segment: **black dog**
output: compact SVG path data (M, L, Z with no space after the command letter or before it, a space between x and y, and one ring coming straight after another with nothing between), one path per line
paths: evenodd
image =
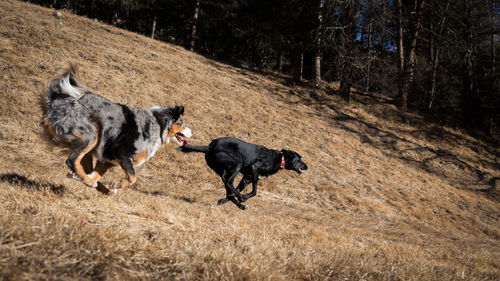
M177 150L187 153L190 152L201 152L205 153L205 159L210 168L216 172L221 177L226 189L226 198L220 199L217 204L223 204L230 200L240 208L244 210L248 207L240 203L256 195L258 181L260 176L266 177L276 173L281 169L293 170L300 174L309 167L301 160L301 156L296 152L289 150L272 150L260 145L253 144L234 138L226 137L213 140L208 146L198 146L186 145L180 146ZM238 173L243 173L243 178L235 190L233 184L234 180ZM253 189L249 194L240 194L251 181Z

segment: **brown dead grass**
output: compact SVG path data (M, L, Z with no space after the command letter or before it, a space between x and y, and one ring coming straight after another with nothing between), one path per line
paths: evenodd
M53 16L53 10L11 0L2 0L0 4L0 158L0 280L67 280L78 279L107 280L142 279L264 280L498 280L500 276L499 171L498 150L456 130L425 124L416 116L409 116L404 123L388 98L354 93L354 103L347 105L337 98L326 94L330 85L314 92L306 86L289 86L286 77L273 74L263 75L225 65L184 50L63 11L62 20ZM80 64L80 75L88 87L114 101L137 107L149 107L157 104L186 105L185 123L194 131L193 144L207 144L211 139L222 136L234 136L272 148L288 148L299 151L310 168L303 176L284 171L260 182L258 195L248 201L249 210L241 211L231 204L216 206L215 202L224 195L220 180L206 167L202 154L179 154L170 145L138 170L138 184L111 198L66 177L65 155L41 140L41 113L36 100L51 79L62 72L70 61ZM118 168L103 178L106 184L123 175Z

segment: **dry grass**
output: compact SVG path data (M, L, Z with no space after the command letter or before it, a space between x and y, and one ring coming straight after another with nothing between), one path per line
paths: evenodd
M0 6L0 151L0 280L134 279L275 280L494 280L500 279L499 164L498 150L456 130L425 124L415 115L403 122L387 98L354 94L355 102L347 105L324 90L314 92L305 86L290 86L284 77L273 74L263 75L225 65L169 45L64 12L62 20L53 16L53 10L11 0L1 0ZM220 180L206 167L202 154L179 154L170 145L138 170L138 184L111 198L66 177L65 155L41 141L41 114L36 101L51 79L62 72L69 61L77 62L86 85L114 101L137 107L148 107L157 104L186 105L185 123L194 131L193 144L205 144L218 136L234 136L272 148L291 148L301 153L311 169L302 176L286 171L260 182L258 195L248 201L249 210L241 211L231 204L216 206L216 201L225 195ZM103 179L108 184L123 173L116 169Z

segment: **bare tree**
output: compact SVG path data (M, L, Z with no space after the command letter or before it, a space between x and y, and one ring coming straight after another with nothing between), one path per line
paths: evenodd
M196 37L196 33L197 25L199 14L200 5L200 1L196 1L194 14L193 17L193 22L191 32L190 51L194 51Z
M463 72L463 76L462 103L463 123L465 127L469 127L475 122L475 105L476 101L474 95L475 91L474 74L473 62L474 56L474 44L473 39L474 37L472 21L473 13L473 9L471 0L465 0L463 3L465 14L464 20L465 32L465 48L463 56L464 67Z
M407 106L407 96L403 93L404 83L404 69L405 62L404 49L403 26L403 21L402 4L401 0L396 0L396 11L397 17L396 15L397 25L397 38L398 44L397 42L398 58L398 94L400 101L400 106L404 105Z
M156 26L157 20L156 15L153 20L152 28L151 37L153 39L154 39Z
M340 80L339 91L341 96L348 102L350 102L351 95L350 94L352 83L351 78L353 67L352 55L354 46L353 41L353 33L355 29L354 26L355 22L354 17L354 0L350 1L346 1L343 6L342 28L341 43L341 61Z
M490 34L492 65L492 73L493 77L497 77L496 74L496 42L495 37L496 29L495 31L496 23L496 16L499 15L495 13L496 9L496 7L495 0L490 0L491 9L488 9L489 15L490 25L491 27Z
M315 87L319 87L319 84L321 80L321 38L322 20L323 16L322 15L322 11L324 3L324 0L318 0L318 5L317 16L318 24L315 37L315 45L316 43L315 49L316 47L315 54Z
M372 34L372 22L370 19L369 24L368 31L368 44L367 46L368 56L371 56ZM370 71L371 63L370 61L367 65L367 72L366 76L365 91L369 91L370 87Z
M431 84L430 88L428 109L431 109L434 101L435 93L436 82L437 72L439 61L439 55L441 47L440 44L443 40L441 39L447 16L450 5L450 0L445 1L446 6L441 13L441 18L438 25L437 39L431 41L431 47L430 45L432 62L431 69L432 72L431 77ZM431 35L434 39L433 31L431 27Z
M277 71L281 73L282 73L283 69L283 57L284 59L283 51L279 50L281 51L278 51L277 60Z
M415 72L416 56L417 44L421 27L421 22L424 4L426 0L415 0L415 7L412 13L414 15L411 19L411 23L410 43L407 62L404 65L404 73L402 87L400 91L400 108L402 112L406 112L408 105L408 95L412 84L415 78ZM398 4L398 15L401 16L401 0L397 0ZM402 21L402 17L400 17L398 21L398 26L400 21ZM398 39L402 40L402 36ZM399 27L398 28L398 35L399 33ZM402 43L400 40L400 45ZM404 62L404 56L403 59Z

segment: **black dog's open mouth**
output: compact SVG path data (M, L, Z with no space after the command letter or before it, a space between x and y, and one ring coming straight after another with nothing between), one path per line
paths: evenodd
M180 146L183 146L187 144L188 143L185 138L185 136L181 133L177 133L176 132L175 137Z
M295 169L295 170L298 174L302 174L303 172L304 171L308 169L308 167L303 167L299 168Z

